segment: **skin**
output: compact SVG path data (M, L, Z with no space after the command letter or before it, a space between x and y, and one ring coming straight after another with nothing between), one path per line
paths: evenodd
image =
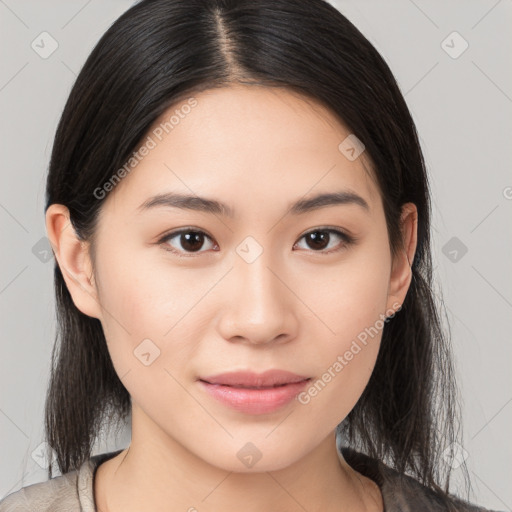
M382 510L382 497L376 484L353 470L336 452L334 430L355 405L372 373L381 339L381 331L306 405L294 400L274 413L258 415L241 414L210 397L199 387L198 377L236 370L264 371L275 367L318 379L349 349L356 336L403 302L412 278L411 266L416 248L417 214L415 204L404 204L402 219L404 250L392 261L382 202L377 185L364 170L365 154L350 162L337 147L351 133L327 108L285 89L237 86L196 94L197 104L107 196L99 220L94 261L89 243L80 242L69 224L69 213L63 205L51 205L46 214L47 233L75 304L82 312L101 321L115 369L132 398L132 439L129 447L97 469L94 494L100 511L193 511L244 510L251 511ZM191 193L227 203L236 213L233 219L216 214L162 207L140 212L136 208L151 196L164 191ZM369 202L369 213L356 204L330 205L302 215L287 214L288 204L301 198L342 189L353 191ZM347 246L333 234L326 248L313 245L304 234L326 226L337 227L359 238ZM180 235L158 245L164 233L188 226L208 234L198 252L187 252ZM247 236L253 237L264 252L250 264L235 251ZM160 349L160 355L146 367L133 352L148 337ZM263 456L253 467L243 465L236 453L250 441ZM182 258L164 249L168 246L182 252ZM155 122L167 119L177 105Z

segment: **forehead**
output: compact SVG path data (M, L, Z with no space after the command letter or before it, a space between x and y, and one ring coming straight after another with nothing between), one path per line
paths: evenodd
M315 101L287 89L237 85L225 88L207 90L183 100L166 110L153 124L143 139L137 153L140 157L111 192L105 203L115 203L116 209L134 212L143 200L160 193L174 191L195 195L215 197L231 205L237 214L242 207L259 209L270 204L280 204L319 192L346 190L362 195L370 205L380 199L376 185L370 177L370 165L363 154L351 162L338 147L351 133L331 111Z

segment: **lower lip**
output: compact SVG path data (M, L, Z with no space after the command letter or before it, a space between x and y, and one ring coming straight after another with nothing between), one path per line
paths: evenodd
M203 381L199 381L200 385L214 398L240 412L248 414L262 414L274 412L292 401L303 388L308 384L309 380L288 384L272 388L262 389L237 388L233 387L208 383Z

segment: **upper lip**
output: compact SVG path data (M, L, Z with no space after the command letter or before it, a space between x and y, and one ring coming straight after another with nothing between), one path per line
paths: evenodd
M291 383L295 383L309 379L309 377L299 375L288 371L277 369L272 369L259 374L248 371L239 371L226 373L203 377L198 379L209 383L225 385L234 387L238 386L249 387L269 387Z

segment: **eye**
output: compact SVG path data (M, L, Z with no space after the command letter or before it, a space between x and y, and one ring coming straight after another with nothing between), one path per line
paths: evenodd
M205 233L203 231L186 228L169 234L163 237L158 243L164 245L164 249L174 253L181 257L186 257L186 252L196 253L199 252L204 252L199 250L203 246L205 239L212 241L212 239ZM176 239L173 244L170 242Z
M180 230L169 233L159 240L158 244L163 245L165 250L169 251L178 255L178 257L185 257L192 256L196 253L205 252L200 250L204 246L205 240L209 240L215 250L218 250L218 245L213 242L212 238L203 231L189 228L185 228ZM318 228L303 235L300 240L305 239L307 243L313 251L323 254L328 254L339 251L351 244L355 242L356 238L337 229L329 228ZM333 249L329 246L332 241L333 234L335 239L342 240L342 244L338 243L338 248ZM331 248L331 250L325 251L326 248ZM294 247L299 243L298 241Z
M318 228L303 235L300 239L305 239L310 248L312 248L314 252L318 252L324 254L328 254L339 251L351 244L355 242L355 237L352 236L337 229L327 228ZM341 239L343 243L338 243L339 247L332 250L324 251L325 248L332 248L332 245L329 247L329 245L332 241L332 234L336 240L336 238Z

